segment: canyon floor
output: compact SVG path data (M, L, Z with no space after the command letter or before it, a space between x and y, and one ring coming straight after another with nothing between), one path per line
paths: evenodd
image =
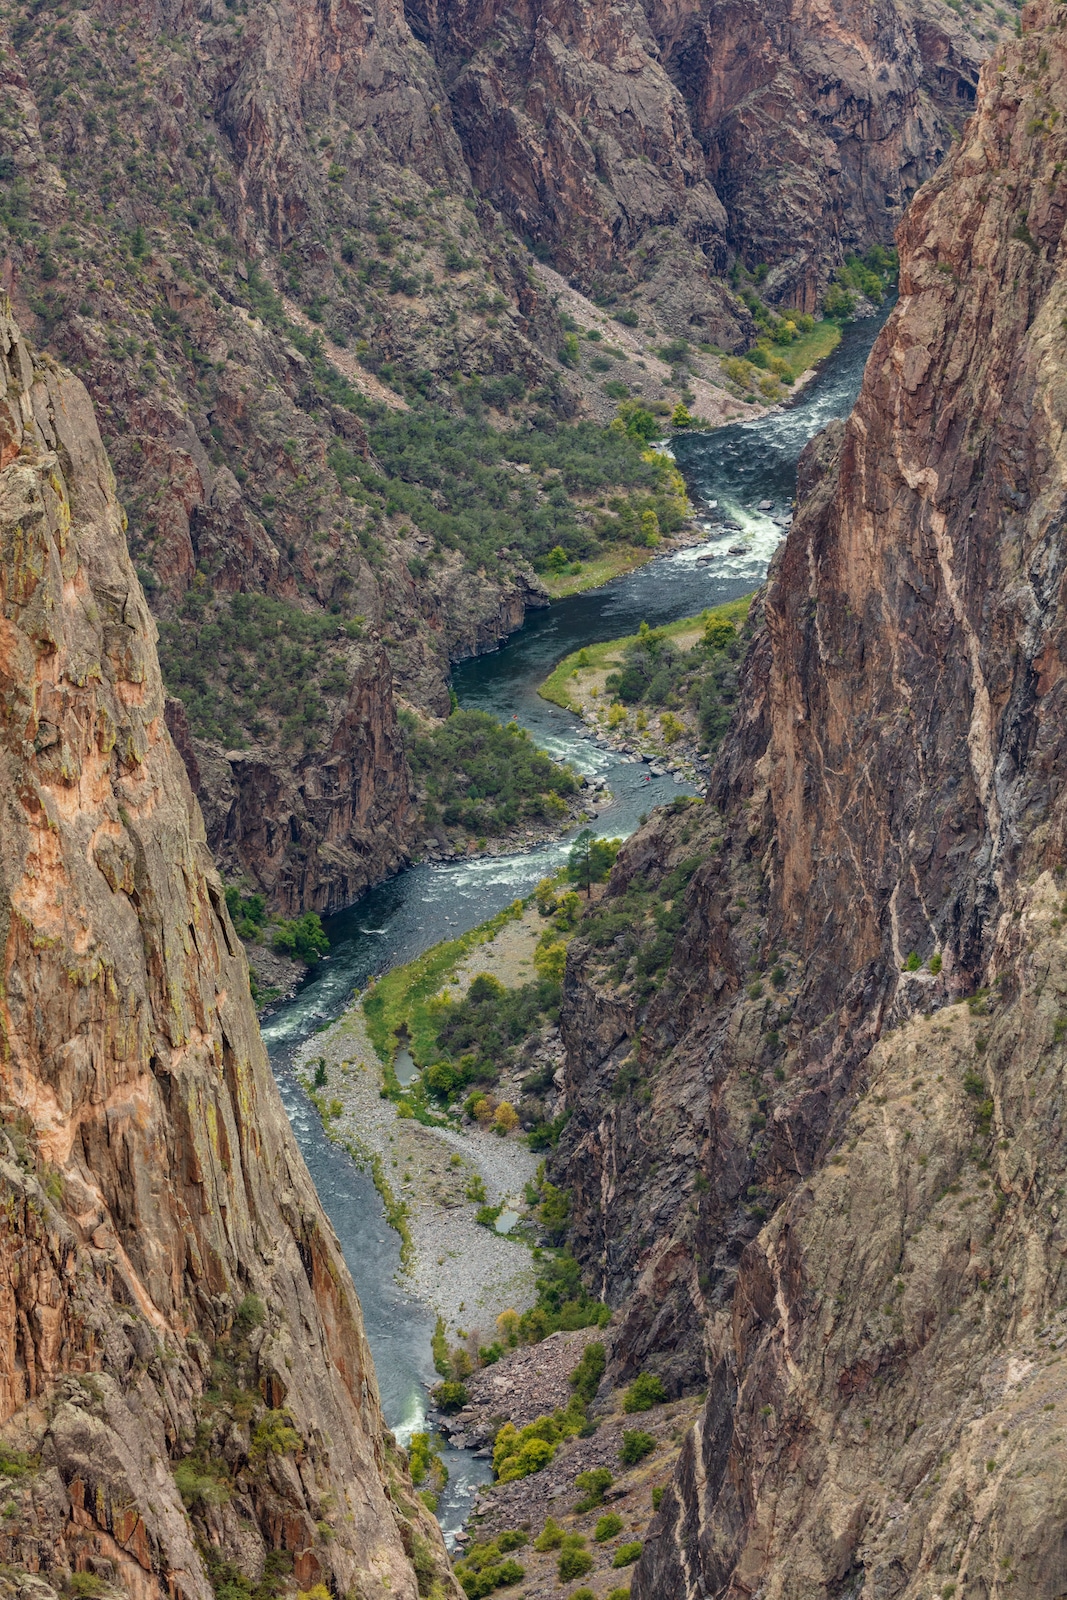
M398 1114L396 1103L385 1097L382 1067L369 1038L358 999L337 1022L302 1046L295 1059L298 1072L314 1098L330 1137L346 1146L357 1161L372 1168L394 1226L400 1225L408 1285L443 1317L450 1330L484 1334L483 1344L490 1342L497 1316L508 1308L521 1312L534 1303L534 1264L528 1244L477 1223L477 1208L501 1203L522 1218L529 1213L524 1186L534 1178L539 1162L522 1137L504 1137L480 1127L429 1126ZM489 971L506 983L525 982L532 968L536 911L517 924L509 924L489 947L480 947L457 968L455 993L464 993L475 973ZM485 1199L471 1200L466 1191L477 1177L484 1183ZM312 1089L317 1063L325 1062L326 1085ZM403 1205L403 1221L393 1207Z

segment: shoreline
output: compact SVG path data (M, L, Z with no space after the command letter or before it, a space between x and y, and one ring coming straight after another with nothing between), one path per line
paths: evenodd
M402 1283L442 1317L453 1340L479 1332L491 1343L496 1317L504 1310L524 1311L535 1303L535 1263L529 1245L520 1237L501 1234L475 1221L479 1205L502 1205L524 1217L529 1215L524 1186L534 1179L540 1160L520 1138L504 1138L480 1127L428 1126L407 1115L386 1094L385 1072L369 1036L359 996L335 1022L303 1043L294 1054L293 1068L331 1140L345 1148L359 1166L371 1173L384 1205L385 1219L401 1238ZM474 1178L480 1178L487 1199L471 1200L466 1191Z

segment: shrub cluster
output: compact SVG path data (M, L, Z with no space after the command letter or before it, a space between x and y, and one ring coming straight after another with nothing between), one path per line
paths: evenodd
M474 710L457 710L439 726L414 732L408 724L408 757L417 781L426 794L425 817L431 828L439 819L447 825L459 825L474 835L499 835L525 818L557 820L567 814L563 797L575 794L579 785L571 768L557 764L533 743L528 732L513 723L502 725L487 713Z
M526 1535L519 1529L510 1529L503 1532L490 1542L475 1544L465 1551L454 1567L455 1574L469 1600L481 1600L496 1590L522 1581L525 1572L521 1565L510 1557L509 1552L521 1548L526 1542Z
M215 600L207 589L189 589L178 620L159 623L159 660L167 687L183 700L192 733L232 748L244 748L254 741L276 737L283 747L313 745L328 716L327 697L348 693L349 674L338 640L346 638L342 616L307 611L264 595L240 594Z
M737 631L727 619L711 617L701 640L688 651L679 649L665 633L642 623L636 640L625 649L621 668L607 677L605 688L624 706L655 708L668 714L685 707L695 716L704 751L716 750L728 726L736 697L738 664L743 647ZM663 727L664 738L668 738L668 729Z

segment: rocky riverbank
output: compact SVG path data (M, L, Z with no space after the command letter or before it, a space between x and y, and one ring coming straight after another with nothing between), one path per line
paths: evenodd
M403 1267L413 1290L436 1310L457 1338L482 1331L488 1343L498 1314L508 1309L523 1311L534 1302L534 1266L528 1245L476 1222L479 1206L502 1204L522 1218L530 1212L523 1192L536 1173L538 1162L523 1140L501 1137L480 1127L428 1126L402 1114L385 1095L382 1069L369 1038L358 1001L337 1022L302 1046L294 1062L331 1138L347 1147L355 1160L372 1171L390 1222L401 1235ZM486 1198L470 1199L468 1190L481 1194Z

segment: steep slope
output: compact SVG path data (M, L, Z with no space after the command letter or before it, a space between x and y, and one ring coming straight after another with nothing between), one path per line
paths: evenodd
M243 954L231 926L184 769L167 732L152 623L126 550L112 475L83 385L27 349L4 303L0 331L0 672L4 709L0 748L0 923L4 939L0 1012L0 1467L7 1489L0 1530L5 1582L17 1590L29 1571L59 1590L73 1571L87 1574L78 1593L119 1592L138 1597L270 1596L324 1582L337 1592L382 1596L455 1592L437 1527L412 1493L404 1465L384 1428L356 1293L288 1127L259 1037Z
M672 332L735 347L745 330L721 279L735 252L749 270L766 273L766 291L773 300L813 312L844 253L889 243L906 202L941 159L972 97L986 41L967 31L947 7L896 0L872 7L717 3L530 7L471 5L464 0L416 0L407 7L414 29L434 48L476 190L566 275L604 298L632 293L634 306L656 315Z
M619 860L605 907L568 968L568 1123L557 1162L573 1193L576 1249L623 1315L613 1361L620 1376L649 1361L673 1385L709 1382L708 1404L634 1576L635 1598L739 1594L927 1597L930 1593L1059 1595L1064 1587L1058 1422L1065 1396L1046 1351L1059 1343L1064 1038L1064 520L1063 383L1066 49L1048 7L1026 12L1023 37L983 68L977 110L958 149L913 204L901 231L901 301L876 343L853 417L815 442L801 466L801 508L754 620L738 719L724 747L707 807L681 809L636 837ZM657 893L668 954L611 939L610 906L637 927Z
M563 436L579 415L609 422L623 388L668 409L682 396L715 418L737 402L714 350L746 348L756 330L749 310L723 277L737 251L779 301L815 305L844 250L886 239L897 211L883 207L891 166L908 161L907 192L941 155L958 110L951 84L969 82L985 43L938 0L920 31L900 6L763 21L758 66L713 89L714 64L752 21L716 12L647 18L640 6L485 9L456 4L318 7L309 0L126 9L26 2L0 23L0 260L22 324L84 377L115 467L135 565L159 621L165 682L187 705L171 717L204 806L210 844L227 877L266 894L271 910L337 909L404 862L414 842L405 762L391 702L395 692L424 714L444 714L450 661L494 645L547 595L530 564L561 543L574 556L603 540L597 507L634 491L629 479L596 496L559 460L507 491L433 472L417 426L429 406L447 422L471 416L538 439ZM443 535L435 519L517 499L525 487L538 536L475 548L467 529ZM612 324L536 263L534 250L628 321ZM385 425L416 412L411 438L385 464L374 455ZM541 510L564 490L572 514L567 539L556 538ZM295 640L286 660L264 663L278 637ZM575 323L600 342L575 341ZM411 482L427 487L412 510Z
M861 8L841 5L718 3L694 5L657 0L646 7L666 67L686 100L694 132L706 152L707 170L729 217L727 240L750 269L769 268L763 291L773 300L813 311L819 302L829 272L841 253L889 243L906 204L943 157L959 120L972 106L984 41L969 34L946 9L899 0Z

